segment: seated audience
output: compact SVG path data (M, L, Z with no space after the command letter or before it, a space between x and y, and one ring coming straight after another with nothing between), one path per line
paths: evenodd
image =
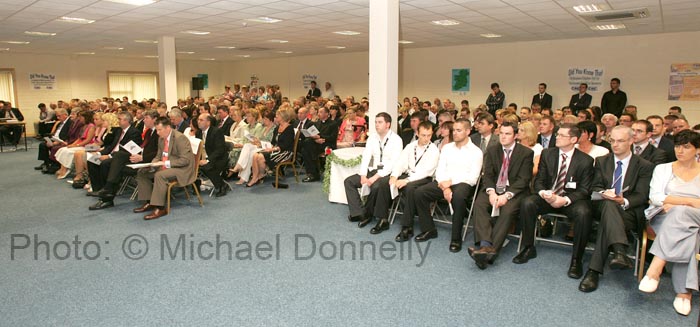
M337 147L340 148L352 147L355 143L364 141L363 135L366 135L364 128L366 124L364 118L357 117L354 109L347 109L345 117L339 128L337 143Z
M117 116L112 113L106 113L96 112L94 116L94 121L97 128L94 145L100 150L113 142L115 136L115 132L118 133L119 127L119 122ZM88 175L84 172L87 168L87 150L80 150L75 152L74 156L75 170L75 174L72 185L73 188L78 189L85 187L88 180Z
M233 173L239 173L239 181L235 183L239 186L248 182L252 171L253 158L257 151L262 149L262 142L271 142L273 137L276 125L274 123L276 115L272 111L266 112L262 120L262 129L253 129L251 135L252 133L253 140L249 143L244 144L236 164L232 170Z
M672 138L665 135L666 127L664 123L664 119L660 116L656 115L647 116L647 120L652 124L653 128L652 135L650 138L650 143L655 147L664 151L667 158L667 162L672 162L676 160L674 147Z
M453 133L454 121L447 121L442 124L438 129L438 138L433 142L438 148L441 151L443 147L453 141Z
M519 126L517 135L516 137L520 144L533 151L533 169L532 174L533 176L537 174L537 170L541 153L543 149L542 145L540 143L536 143L537 137L537 131L534 125L530 122L524 122Z
M650 162L655 166L667 162L667 158L666 153L662 150L657 148L650 144L650 140L653 130L652 124L646 120L639 120L634 122L632 126L633 136L632 152L644 159Z
M199 168L202 173L211 180L216 192L214 196L218 197L225 196L230 188L228 184L223 180L222 175L226 168L228 163L228 157L226 153L224 131L212 125L215 119L208 114L200 114L197 119L199 130L196 137L202 140L201 148L203 152L199 164Z
M597 127L594 122L588 120L580 122L577 126L581 132L578 142L575 147L595 159L598 157L603 156L609 153L609 152L606 148L596 145L593 143L596 138L597 131Z
M481 113L474 119L477 133L470 136L471 142L484 153L488 147L498 144L499 141L497 136L493 133L496 127L494 119L489 113Z
M252 179L245 185L248 187L262 183L265 176L266 168L274 169L277 164L282 162L291 160L293 155L295 134L293 127L291 127L290 122L294 114L287 110L281 109L277 111L275 118L277 126L274 130L270 148L265 149L253 155L252 168Z
M51 167L54 166L53 162L50 158L50 152L54 146L57 146L56 147L64 145L66 141L61 142L57 141L55 145L54 144L54 140L64 140L68 140L69 131L71 127L72 120L68 118L69 116L67 112L64 108L58 108L55 110L56 116L56 120L50 132L49 141L41 141L38 146L38 160L42 161L42 164L36 167L35 170L40 170L45 173L53 173L48 171L54 168Z
M229 136L225 141L232 144L233 148L228 154L228 161L227 166L233 167L238 160L243 144L247 142L246 134L250 134L248 123L244 120L245 116L243 111L232 105L230 112L230 116L234 122L231 126L228 134ZM256 109L248 109L252 111Z
M57 179L64 179L70 173L73 166L74 153L80 150L84 150L86 145L95 143L94 137L96 128L93 119L93 111L83 111L77 117L78 121L84 125L81 131L78 139L57 151L55 155L56 161L60 163L61 166L57 173Z
M308 176L302 182L314 182L320 180L319 163L319 157L323 152L325 148L335 149L338 135L338 127L337 123L329 118L328 108L321 107L318 113L318 120L314 124L320 133L306 138L301 145L301 151L306 172Z
M44 103L39 103L38 108L40 111L39 116L39 120L34 123L35 130L37 134L37 138L40 139L45 136L49 135L52 127L56 119L55 111L51 108L47 108Z
M2 125L0 128L0 142L8 142L13 145L16 146L19 142L21 138L23 128L22 126L8 125ZM4 118L10 120L24 121L24 117L21 112L18 108L13 108L11 103L7 101L0 101L0 118Z

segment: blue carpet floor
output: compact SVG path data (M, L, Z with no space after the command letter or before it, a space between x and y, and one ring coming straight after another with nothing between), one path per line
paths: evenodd
M632 272L606 272L597 291L586 295L577 290L579 281L566 277L570 248L540 244L537 258L521 266L509 261L516 254L514 242L505 248L495 265L484 271L477 269L465 251L455 254L448 252L449 226L439 226L439 238L426 244L392 242L400 227L396 225L382 235L369 235L369 226L362 229L347 221L347 206L329 203L319 184L292 184L288 190L274 190L269 181L253 188L237 187L224 198L205 198L204 208L179 196L174 202L172 214L154 221L143 221L142 215L130 213L136 204L124 196L116 198L116 208L96 212L86 210L96 199L86 197L83 190L74 190L65 182L34 171L36 150L0 153L0 234L0 326L225 326L240 325L305 326L429 325L470 326L695 326L698 310L696 305L690 317L677 316L671 304L674 296L668 275L663 277L659 291L650 295L639 292ZM205 258L216 250L217 234L220 242L229 241L219 247L220 260Z

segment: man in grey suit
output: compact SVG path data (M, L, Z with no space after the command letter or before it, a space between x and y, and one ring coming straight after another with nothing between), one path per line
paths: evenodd
M163 207L166 201L168 182L176 180L181 185L190 185L196 180L195 169L195 160L189 140L185 135L173 129L170 120L165 117L161 117L156 120L155 127L159 137L158 146L158 152L152 162L153 166L139 169L137 176L139 200L145 201L142 206L133 210L135 213L153 212L144 216L144 220L156 219L168 214L167 210Z
M492 145L498 144L499 142L498 136L494 136L493 132L495 129L495 122L494 118L489 112L483 112L478 114L474 122L477 132L470 136L471 140L475 145L481 149L482 153L485 153L487 148Z

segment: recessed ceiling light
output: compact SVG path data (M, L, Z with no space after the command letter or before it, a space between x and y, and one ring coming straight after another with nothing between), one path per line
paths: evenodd
M263 23L274 23L281 22L282 20L269 17L256 17L258 18L254 18L246 19L246 20L254 22Z
M488 34L481 34L479 35L485 38L498 38L502 37L502 35L490 33L486 33Z
M197 35L207 35L211 33L207 31L206 31L186 30L188 31L182 31L181 33Z
M147 55L143 57L150 58L158 58L158 56L156 55Z
M268 40L268 42L277 43L287 43L290 41L284 40L272 39L274 40Z
M9 48L0 48L0 51L8 51L11 49Z
M362 34L359 32L346 30L344 31L340 31L332 32L335 34L350 36Z
M82 55L93 55L96 53L94 52L77 52L73 54Z
M286 54L290 54L294 52L290 51L277 51L277 53Z
M401 44L410 44L414 43L413 41L403 40L399 40L398 43Z
M611 30L624 29L627 27L623 24L604 24L606 25L601 25L591 26L591 29L595 30L604 31Z
M221 49L234 49L237 47L233 46L217 46L214 48Z
M55 33L46 32L30 31L25 31L24 34L38 36L54 36L57 34Z
M249 55L236 55L239 57L245 58L249 58L251 56Z
M180 54L193 54L196 52L188 51L178 51L175 53Z
M95 20L91 20L82 18L68 17L64 16L57 19L59 21L71 23L82 24L90 24L95 22Z
M600 12L606 10L610 9L609 8L606 4L590 4L588 5L578 5L573 7L574 10L579 13L587 13Z
M139 43L156 44L159 42L156 40L134 40L134 42Z
M347 47L343 46L326 46L326 48L333 49L344 49Z
M151 4L157 2L156 0L105 0L107 1L116 3L129 4L129 5L142 6Z
M214 58L201 58L201 60L205 60L210 61L217 60Z
M124 50L124 48L123 47L119 47L110 46L106 47L103 47L103 49L108 50Z
M25 45L31 43L27 41L0 41L0 43L14 44L21 45Z
M446 26L451 26L460 24L459 22L452 20L437 20L430 22L435 25Z

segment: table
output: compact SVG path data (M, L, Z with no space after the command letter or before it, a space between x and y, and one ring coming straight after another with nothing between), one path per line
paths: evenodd
M347 200L345 195L344 182L346 178L359 172L360 164L364 147L352 147L350 148L346 148L334 150L326 159L330 166L325 172L329 181L328 191L329 195L328 198L329 202L347 204ZM350 165L348 161L357 164Z
M0 122L0 126L21 126L22 128L22 132L21 132L24 136L24 150L28 152L27 140L26 127L26 123L22 121L11 122L3 121L4 122ZM4 152L3 151L4 142L0 142L0 152Z

